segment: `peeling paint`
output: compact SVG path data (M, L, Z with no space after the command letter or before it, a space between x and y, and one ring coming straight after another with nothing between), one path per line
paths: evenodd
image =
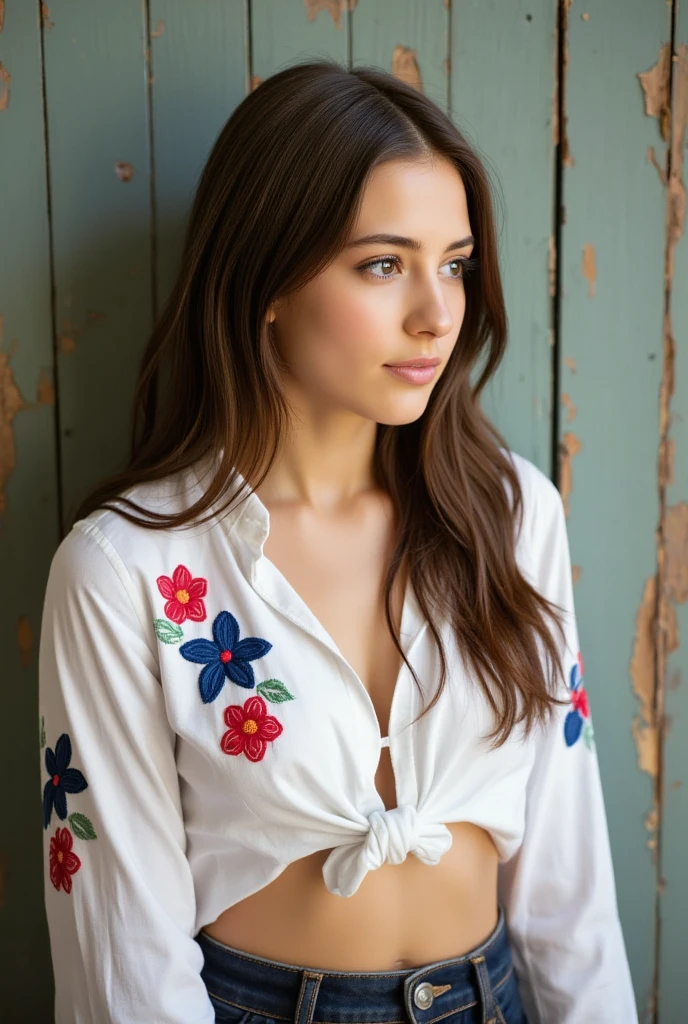
M41 14L44 28L47 30L54 28L55 23L49 20L50 11L46 3L41 3Z
M23 615L18 618L16 627L17 637L17 641L20 653L22 667L28 667L31 661L31 654L33 646L33 633L27 616Z
M669 91L670 43L662 45L657 63L649 71L636 73L644 93L645 105L645 115L653 117L658 117L662 139L666 142L669 138L670 124Z
M9 103L11 76L0 60L0 112L6 109Z
M330 15L337 29L342 29L342 12L348 7L348 11L353 11L358 0L304 0L308 21L314 21L321 10L327 11Z
M673 280L675 248L683 233L686 214L686 189L683 180L683 162L684 146L688 121L688 44L682 44L678 49L675 57L674 84L672 96L671 147L671 170L668 188L668 209L667 214L669 241L665 273L665 279L668 287Z
M0 0L0 33L2 32L4 24L5 0Z
M665 517L664 532L664 543L666 556L664 584L668 597L674 602L684 604L688 598L688 503L682 502L669 508ZM678 643L676 638L676 644L671 649L676 649Z
M16 383L10 361L16 352L16 340L10 353L3 352L4 320L0 315L0 513L5 513L7 505L4 490L5 485L16 466L16 445L13 425L13 421L18 412L27 407Z
M570 498L573 488L572 458L582 450L582 444L577 436L570 431L566 431L559 447L560 462L559 473L559 488L564 506L566 519L568 518Z
M588 280L588 298L594 298L596 287L596 270L595 259L596 251L593 245L586 243L583 247L583 252L581 268L583 276Z
M421 93L423 93L422 83L420 70L417 58L417 51L409 47L397 43L393 51L391 71L394 76L414 88Z
M118 178L122 181L129 182L133 176L133 167L130 163L123 161L117 161L115 165L115 172Z
M571 371L574 375L577 371L577 365L575 359L572 357L564 357L564 363Z
M647 155L648 162L656 168L662 186L665 186L667 182L667 170L659 165L656 158L654 148L653 146L648 146Z
M151 31L151 38L157 38L161 36L165 30L165 26L164 22L162 18L159 18L155 29Z
M58 342L61 352L68 354L74 351L76 347L76 341L68 335L60 335L58 338Z
M572 579L574 586L578 583L581 577L582 573L582 567L578 565L572 565Z
M641 602L636 615L634 643L629 669L633 690L640 703L640 707L632 722L632 731L636 748L639 769L651 776L653 791L653 805L643 821L648 834L647 845L651 852L653 863L657 864L657 837L660 819L660 805L658 784L660 755L660 738L657 726L657 712L655 704L657 671L656 663L655 625L657 581L655 576L646 579Z
M561 397L561 401L567 410L567 424L574 420L577 413L577 408L574 404L568 393L564 393Z
M37 404L55 406L55 387L44 366L42 370L37 389Z

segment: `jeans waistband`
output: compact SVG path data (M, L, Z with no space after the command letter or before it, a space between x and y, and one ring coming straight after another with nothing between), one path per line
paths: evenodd
M322 1022L373 1021L378 1023L409 1020L417 1024L425 1024L461 1010L479 1006L483 1012L475 1018L486 1023L503 1020L494 998L508 980L513 969L503 910L500 905L497 926L482 944L459 957L432 962L419 967L395 971L337 971L289 964L251 954L224 944L201 931L195 936L204 954L203 978L209 994L217 1005L302 1024Z

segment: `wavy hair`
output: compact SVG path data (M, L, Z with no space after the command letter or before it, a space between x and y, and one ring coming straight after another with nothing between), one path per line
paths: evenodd
M142 353L132 410L130 453L127 466L99 483L79 505L75 520L106 507L149 529L172 529L207 520L226 509L240 494L235 468L253 488L259 487L274 462L291 419L280 381L281 360L265 318L272 302L304 286L337 256L352 231L371 172L383 162L443 157L453 163L465 187L478 267L467 278L465 314L456 345L421 417L406 425L377 425L373 478L394 504L396 537L385 580L386 618L395 643L418 686L418 677L404 654L390 612L390 597L397 572L407 571L440 653L441 678L428 712L446 684L447 664L436 618L447 620L498 721L489 738L501 746L515 725L524 721L526 733L559 702L551 691L537 645L541 643L547 665L561 672L558 649L545 619L550 616L563 635L556 609L521 575L515 559L516 534L523 517L523 497L505 440L479 407L480 394L500 364L506 347L507 321L499 269L490 180L479 157L449 117L427 96L378 68L358 66L350 70L326 59L295 64L265 80L237 105L216 139L199 181L185 235L179 273ZM198 460L221 451L216 471L198 502L179 513L167 515L144 508L121 493L185 470ZM469 378L485 360L474 384ZM229 488L229 500L217 504Z

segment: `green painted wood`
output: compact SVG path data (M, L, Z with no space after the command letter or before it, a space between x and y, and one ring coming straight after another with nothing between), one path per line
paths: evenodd
M504 434L510 446L552 476L551 435L553 357L549 284L550 239L553 231L554 179L553 108L556 66L554 40L556 0L453 0L451 7L451 116L482 156L494 184L501 270L509 325L509 342L505 358L494 380L486 388L482 404L488 416Z
M184 0L151 0L151 54L155 216L154 257L156 272L156 306L158 310L166 298L179 266L182 240L197 182L206 159L221 128L248 90L248 20L244 0L204 0L201 18L197 8Z
M687 224L683 218L673 254L673 275L671 291L671 325L675 349L674 392L670 399L669 437L674 443L673 474L666 491L667 576L666 585L669 610L676 615L677 648L668 653L665 678L668 730L665 742L664 777L664 803L661 834L661 875L663 886L660 904L659 1017L662 1022L680 1021L685 1015L685 947L688 916L688 878L686 874L688 843L688 251ZM673 63L672 111L676 141L673 153L677 183L672 192L678 201L677 212L681 218L680 207L688 181L688 5L678 4L675 56L679 59Z
M656 120L645 116L643 94L636 73L652 67L668 34L668 9L664 0L627 0L621 20L617 6L594 0L584 6L573 4L569 13L567 95L568 135L572 164L564 169L563 200L565 211L561 250L560 441L568 446L571 467L568 526L573 562L580 570L575 599L615 865L618 897L641 1021L651 1020L655 930L654 925L657 868L649 844L656 836L644 823L653 806L653 778L640 767L631 725L641 706L634 692L631 667L645 585L656 573L655 529L658 521L657 459L659 442L658 399L661 376L665 194L656 170L647 159L648 146L658 146ZM569 490L565 459L561 484L565 493Z
M351 60L353 66L370 64L379 67L416 86L447 113L449 109L449 70L448 66L449 44L449 10L445 0L427 0L421 5L412 0L365 0L354 7L351 17Z
M265 78L298 61L326 58L336 60L346 67L349 62L348 25L349 11L345 0L340 0L339 7L334 0L327 4L319 3L315 0L251 0L251 64L253 80Z
M42 825L37 660L44 589L50 561L59 537L58 493L50 287L50 261L41 74L41 31L35 3L7 4L0 40L0 146L3 190L0 205L0 423L0 560L3 582L0 616L0 640L3 652L0 763L3 786L3 811L0 829L0 1019L7 1021L46 1021L52 1018L51 964L43 904Z
M62 476L66 519L94 480L120 465L126 456L133 385L141 349L152 322L151 203L145 24L141 0L120 0L115 9L104 0L71 0L52 9L54 28L45 35L45 63L58 351Z

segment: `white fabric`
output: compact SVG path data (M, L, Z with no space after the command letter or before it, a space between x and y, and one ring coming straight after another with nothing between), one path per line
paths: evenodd
M44 829L45 897L56 985L55 1024L211 1024L215 1015L200 974L204 957L193 937L227 908L265 886L296 859L330 848L322 874L328 891L348 898L368 872L411 855L435 865L453 841L446 823L469 821L489 831L500 855L499 884L522 997L531 1024L632 1024L638 1020L620 924L597 756L588 731L569 747L563 731L569 707L557 709L549 723L525 739L519 728L495 751L483 739L495 725L492 712L460 656L447 623L440 624L450 674L437 706L410 728L405 728L423 707L412 676L403 664L394 691L387 738L382 736L370 695L327 631L263 551L271 517L259 498L245 486L246 500L210 522L179 530L149 530L101 509L75 524L53 557L45 598L40 643L39 696L46 740L40 751L41 784L51 819ZM558 684L565 695L579 652L564 511L557 487L529 460L510 452L523 488L526 513L516 548L519 565L534 587L566 610L566 672ZM402 644L430 700L441 664L410 584L401 616ZM137 503L159 511L188 507L199 497L208 466L127 492ZM374 783L381 747L388 741L396 783L397 807L387 811ZM170 583L179 565L206 583L176 590L169 614L196 614L176 624L166 613ZM186 659L181 649L206 656L206 663Z

